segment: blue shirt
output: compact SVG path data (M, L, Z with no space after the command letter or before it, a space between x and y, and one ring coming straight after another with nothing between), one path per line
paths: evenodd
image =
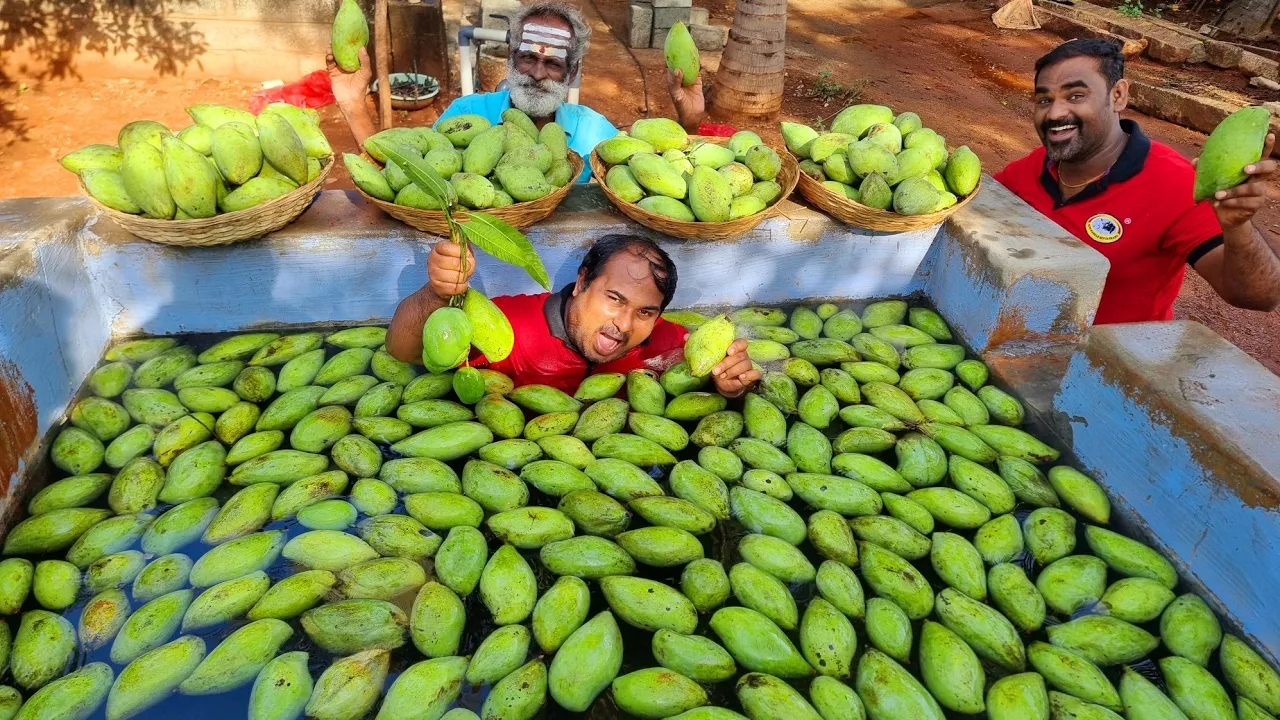
M586 106L564 102L556 110L555 121L565 131L569 146L584 159L584 170L576 182L581 183L589 182L591 175L589 155L597 144L617 134L617 130L606 117ZM501 113L512 106L509 91L487 93L480 93L460 97L454 100L441 115L436 124L450 117L465 114L481 115L495 125L501 123Z

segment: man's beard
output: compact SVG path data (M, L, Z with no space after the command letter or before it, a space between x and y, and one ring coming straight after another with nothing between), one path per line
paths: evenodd
M1093 149L1086 146L1085 125L1077 116L1071 116L1065 119L1045 120L1039 128L1040 137L1045 147L1048 158L1056 162L1070 162L1085 159ZM1063 125L1076 125L1076 134L1065 142L1051 142L1048 138L1049 128Z
M568 82L559 82L549 79L539 81L518 71L513 61L509 59L507 64L508 70L507 78L512 104L516 108L524 112L532 118L546 118L554 116L558 108L568 96L569 86Z

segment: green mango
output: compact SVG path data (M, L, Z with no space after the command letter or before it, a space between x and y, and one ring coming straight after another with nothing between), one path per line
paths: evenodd
M113 401L91 395L76 403L71 412L70 417L72 425L90 433L104 443L110 442L130 427L132 420L126 409Z
M68 427L59 432L50 451L50 458L55 466L71 475L83 475L91 473L103 463L105 449L98 437L77 427Z
M653 656L661 666L699 683L713 683L725 681L737 674L737 668L732 657L723 647L706 637L682 635L663 628L655 634L652 641Z
M163 428L155 435L152 450L159 465L169 467L177 457L187 450L210 439L217 426L216 422L210 426L194 415L184 415ZM237 428L229 428L230 421L223 427L229 432L240 432L240 423L236 421ZM232 418L238 420L239 413L232 413Z
M930 553L931 564L939 577L949 586L978 601L985 601L987 597L986 575L982 557L976 548L967 540L959 535L943 532L934 532L932 539L932 545Z
M31 589L35 567L29 560L18 558L9 558L0 562L0 614L7 615L14 615L19 613L26 600Z
M354 414L355 418L388 416L400 405L403 393L403 387L396 383L386 382L373 386L360 396L356 403ZM335 389L331 388L321 400L322 405L328 397Z
M740 480L742 487L762 493L783 501L790 501L794 495L790 487L783 478L776 473L766 470L753 468L745 471Z
M607 435L622 432L627 422L628 403L624 400L610 397L593 403L584 410L579 417L573 432L574 436L586 443L592 443Z
M977 529L991 519L991 513L989 509L969 496L955 489L940 486L923 488L907 493L907 497L926 508L936 521L957 529Z
M466 669L465 680L472 685L492 685L524 664L531 640L530 630L522 625L508 625L497 629L486 637L477 648Z
M1069 514L1056 508L1039 508L1028 515L1023 524L1023 531L1026 546L1038 563L1045 565L1068 555L1076 548L1076 519Z
M225 461L228 466L236 466L254 458L271 452L279 448L283 444L285 437L282 431L273 430L251 433L236 441L229 450Z
M724 447L740 436L744 429L744 419L742 414L731 410L724 410L705 416L699 420L696 429L689 437L698 447L714 446Z
M1176 570L1171 563L1153 549L1139 542L1103 528L1090 525L1085 528L1084 534L1087 543L1094 554L1103 559L1112 570L1126 576L1150 578L1171 589L1176 586L1178 579Z
M465 621L465 611L461 600L450 588L435 582L428 582L421 587L413 603L409 619L410 636L416 649L428 658L436 658L456 655L461 642L461 637Z
M114 675L110 666L102 662L94 662L53 681L30 695L24 704L19 693L12 688L0 685L0 717L18 720L86 720L102 705L110 689Z
M806 660L821 675L839 678L848 678L852 673L852 660L857 647L857 640L852 623L836 607L820 597L811 601L802 618L800 628L800 648Z
M379 478L401 493L443 492L462 493L462 485L458 476L452 468L441 461L429 458L405 458L386 461L379 472Z
M507 625L521 622L530 615L536 602L537 584L532 568L512 545L504 545L489 558L480 579L479 588L482 599L497 625Z
M151 389L161 388L172 384L181 374L197 365L196 354L191 348L181 345L164 351L158 355L143 362L135 370L133 376L133 385L138 388Z
M730 492L730 504L732 517L750 532L771 535L797 546L805 539L807 532L804 519L797 513L783 502L764 494L741 487L735 487Z
M911 492L912 486L893 467L871 456L858 453L842 453L832 458L831 467L837 474L856 480L878 492Z
M444 540L411 517L398 514L384 514L362 520L357 527L357 534L379 554L385 557L395 557L416 560L435 555Z
M592 463L585 468L584 472L599 488L609 495L623 502L628 502L639 497L664 495L661 486L636 465L621 459L611 458L602 458Z
M1060 558L1044 568L1037 579L1037 587L1044 597L1049 608L1062 615L1071 616L1077 609L1097 602L1105 591L1107 570L1106 564L1096 557L1081 555Z
M271 508L280 490L279 486L271 483L260 483L246 487L235 493L219 511L202 535L201 541L209 545L217 545L238 539L260 530L270 519Z
M723 605L731 593L731 583L720 561L709 559L697 559L687 564L681 575L681 590L700 613L709 613Z
M1060 503L1058 497L1051 484L1035 465L1023 459L1005 456L1001 456L997 462L1000 474L1020 502L1040 507L1058 507Z
M54 510L83 507L92 503L102 495L113 483L113 476L109 473L91 473L93 474L74 476L56 481L42 488L28 503L28 513L33 516Z
M598 438L591 446L591 451L596 458L622 460L640 468L661 467L668 467L675 464L676 458L661 445L642 437L623 433L611 433Z
M663 415L666 408L666 393L659 381L644 371L636 370L627 374L626 383L627 398L633 412L653 415Z
M929 538L919 533L904 522L891 517L872 515L852 518L848 523L853 535L860 540L872 543L908 560L921 560L930 554L931 543Z
M738 680L735 687L739 702L751 717L772 720L781 720L785 718L794 718L798 720L820 720L821 716L798 691L781 679L762 673L749 673ZM732 713L726 716L708 714L701 717L711 720L722 720L726 717L731 718L738 714ZM693 710L677 717L692 719Z
M358 478L372 478L378 474L382 463L381 452L373 442L361 435L351 434L341 438L331 447L331 456L334 463L338 468Z
M707 693L693 680L671 670L663 668L647 668L617 677L611 684L613 698L621 710L640 718L665 718L707 704Z
M1227 635L1223 639L1219 656L1222 673L1230 686L1241 697L1247 699L1269 713L1280 712L1280 675L1255 651L1239 638L1233 635ZM1173 699L1179 700L1176 694Z
M617 501L607 495L595 491L585 490L577 490L569 493L562 497L556 508L571 518L578 530L589 535L596 535L611 537L625 530L630 523L631 513Z
M375 417L367 417L353 419L353 430L377 443L388 444L396 443L412 434L413 429L409 424L395 418Z
M1118 691L1098 666L1071 652L1043 642L1032 642L1027 649L1027 656L1033 668L1043 676L1050 685L1082 700L1100 705L1117 712L1122 712L1124 708Z
M962 417L943 403L928 399L917 400L917 405L929 422L962 426L966 423Z
M831 472L832 449L830 441L820 430L803 422L796 422L789 428L787 439L787 454L795 465L795 469L801 472L826 474ZM780 473L790 471L784 466L776 466L769 464L761 467ZM764 445L764 452L768 453L773 450L772 446ZM736 447L748 447L745 443Z
M1048 694L1050 706L1051 717L1068 720L1124 720L1120 715L1100 705L1089 703L1076 697L1050 690Z
M943 720L944 716L942 709L921 683L891 657L875 650L867 650L859 662L855 682L855 688L865 707L868 716L874 720L887 720L899 717L926 720Z
M491 394L483 397L475 406L475 413L478 420L492 431L495 436L507 439L518 438L523 433L532 440L536 438L530 436L526 431L523 413L518 406L499 395Z
M748 563L736 563L729 571L729 581L734 595L743 606L759 612L784 630L795 630L799 619L799 610L786 585L771 575Z
M980 527L974 535L973 545L988 565L1010 562L1022 554L1024 547L1022 530L1015 516L1011 514L997 517Z
M816 575L816 570L802 552L793 545L772 536L759 534L750 534L740 538L738 550L743 560L767 572L785 583L791 584L812 582Z
M538 460L525 465L520 472L521 479L544 494L554 497L561 497L576 490L594 490L596 486L582 471L566 463L554 460Z
M471 460L466 463L462 476L462 493L476 502L487 511L497 513L513 510L526 506L529 499L527 487L514 472L482 460Z
M941 624L925 621L921 629L919 651L920 673L925 686L944 708L958 713L973 714L982 712L985 708L984 692L985 676L981 662L971 648L957 635Z
M589 587L580 577L562 576L538 599L533 612L532 621L533 637L544 652L551 653L557 652L586 620L590 604Z
M655 443L669 451L677 452L687 447L690 437L688 432L677 423L662 416L633 412L628 416L627 423L630 430L638 436ZM714 417L714 414L706 417Z
M154 428L149 425L136 425L115 438L106 448L104 454L104 461L108 467L115 469L121 469L131 461L147 453L152 447L157 433Z
M320 407L336 405L351 406L357 405L361 399L379 385L379 379L369 375L353 375L337 381L322 394L317 402ZM390 407L386 412L390 412ZM393 385L399 384L389 383Z
M304 709L305 717L317 720L347 720L364 717L371 711L378 700L389 670L390 654L387 650L371 649L337 659L321 675L315 683L313 691Z
M1247 107L1237 110L1218 123L1206 141L1202 152L1203 164L1197 164L1193 197L1195 203L1212 198L1219 191L1232 188L1247 181L1248 177L1244 172L1245 167L1261 160L1271 114L1265 108Z
M367 543L355 536L341 531L327 530L312 530L293 537L286 544L281 553L287 559L311 569L318 569L338 572L358 563L376 558L378 554Z
M254 605L245 616L252 621L270 618L286 620L300 616L324 600L327 595L337 582L337 576L326 570L307 570L289 576L274 584Z
M730 444L728 450L742 461L736 464L721 448L704 448L699 454L699 463L711 470L710 464L716 465L720 476L729 481L737 481L743 473L739 466L744 463L748 468L765 470L780 475L796 472L797 464L794 459L770 443L753 438L739 438ZM806 450L814 450L820 454L812 466L820 466L823 457L829 456L829 442L818 438L817 431L804 425L802 430L795 432L794 441L796 454ZM789 434L787 451L791 450L792 438Z
M1122 673L1119 689L1127 720L1187 720L1187 716L1157 686L1129 667L1124 667Z
M725 607L715 612L710 621L710 626L738 664L749 671L764 672L783 678L799 678L811 676L815 672L795 646L775 623L757 611L742 607Z
M1025 649L1017 631L1008 619L992 608L953 589L947 588L938 593L936 605L937 615L942 624L965 640L979 656L1010 671L1021 671L1025 666Z
M206 589L192 601L182 619L182 631L186 632L214 626L244 616L258 601L264 595L271 583L265 572L257 571L240 577L222 582Z
M410 559L399 557L385 557L359 563L344 570L336 576L341 584L340 590L347 598L360 599L394 600L416 590L426 582L426 574L419 563Z
M1270 720L1273 716L1256 703L1243 696L1237 696L1237 712L1240 720Z
M194 590L177 590L150 601L139 608L128 618L116 635L110 653L112 662L121 665L128 664L145 653L164 644L177 632L194 596Z
M1006 676L994 682L988 691L986 702L989 720L1047 720L1050 716L1049 700L1043 678L1036 673L1030 672Z
M62 676L73 659L76 647L76 629L69 621L58 615L42 610L29 610L22 615L17 631L14 635L8 660L14 683L29 691L34 691Z
M1039 630L1044 622L1046 611L1045 600L1020 567L1013 564L1003 563L992 567L988 574L988 590L994 605L1021 630L1027 633Z
M465 457L493 441L493 433L480 423L462 421L448 423L421 431L392 445L392 451L408 457L426 457L446 462Z
M1079 617L1063 624L1047 627L1049 643L1073 652L1096 665L1107 666L1137 662L1159 646L1159 639L1139 627L1112 617L1100 615Z
M927 509L915 501L903 496L888 492L880 494L884 509L890 516L905 523L914 530L923 535L931 534L935 527L935 522L933 517ZM1019 539L1021 534L1019 528Z
M378 716L384 720L407 720L411 718L445 716L445 711L460 695L468 660L463 657L443 657L421 661L405 669L390 686L382 703Z
M85 569L92 563L105 556L122 551L131 546L141 537L152 522L152 518L146 514L122 515L110 518L92 526L80 536L67 552L66 559L81 569Z
M547 691L547 670L542 658L530 661L495 684L482 706L481 716L492 718L507 718L511 720L528 720L535 717L545 702Z
M473 419L474 415L470 408L454 401L439 399L433 399L402 405L396 411L396 416L416 428L432 428Z
M811 506L821 510L829 510L844 516L852 517L878 514L883 507L881 499L875 491L858 481L841 476L813 473L791 472L784 477L796 496Z
M112 720L127 718L139 714L164 700L188 678L205 658L205 641L195 635L185 635L171 642L144 653L126 666L115 679L108 696L106 706L106 717Z
M348 478L343 471L328 471L307 477L292 483L280 492L272 506L272 520L281 520L295 515L305 507L327 499L331 499L343 493L347 489Z
M697 612L692 603L676 590L664 584L648 579L618 575L600 578L600 586L612 611L626 623L645 630L654 631L664 628L683 634L692 634L697 624Z
M858 559L856 543L848 523L837 513L825 510L819 510L810 515L808 521L807 536L811 545L824 557L849 565L857 565Z
M730 516L730 497L728 489L720 477L692 461L686 460L675 465L669 476L672 493L678 498L685 500L707 513L717 520L728 520Z
M1206 669L1189 660L1176 656L1161 658L1158 662L1170 699L1190 718L1202 718L1208 720L1233 720L1236 716L1231 700L1222 684Z
M925 423L919 426L920 431L934 440L948 452L978 464L990 464L995 462L999 454L973 433L964 428L945 424Z
M155 555L168 554L200 538L217 513L219 506L216 498L206 497L180 504L159 515L143 534L140 545L143 552Z
M84 575L84 586L90 592L96 594L109 589L124 587L132 583L146 563L145 555L139 551L131 550L105 556L97 560L89 566Z
M302 628L316 645L336 655L349 655L353 652L375 648L379 650L393 650L404 645L404 630L410 623L403 610L389 602L372 598L362 598L362 600L346 600L328 603L302 613Z
M560 511L551 508L535 507L528 507L494 514L487 519L487 524L491 532L500 540L511 544L520 549L539 549L549 543L570 538L574 532L573 522Z
M636 571L635 560L618 544L604 538L589 536L583 536L548 544L541 549L540 558L543 564L551 573L561 576L571 576L586 579L597 579L611 575L631 575Z
M825 560L819 567L815 580L820 595L849 618L860 619L865 616L865 594L855 573L847 566L833 560Z
M207 695L226 692L250 683L277 654L282 644L292 636L293 630L287 623L276 619L265 619L248 623L230 634L205 657L188 677L177 686L178 692L185 695Z
M511 398L515 403L536 414L544 414L556 412L579 412L582 408L582 403L562 391L547 385L532 384L516 388L511 394Z
M77 634L83 647L88 650L93 650L103 646L112 639L122 626L130 613L129 601L123 592L114 587L103 591L91 599L82 611Z
M379 349L374 355L370 363L371 372L379 380L385 382L391 382L407 386L420 372L413 366L405 362L396 359L384 350ZM477 340L473 336L473 341Z
M1000 476L983 466L957 455L953 455L949 458L948 471L953 485L958 489L984 505L995 515L1011 513L1016 504L1016 498L1009 487Z
M687 392L672 399L667 405L662 414L667 418L679 422L695 422L707 416L725 409L728 401L721 395L717 393L697 392Z
M713 530L716 524L716 517L692 503L677 497L659 496L650 496L635 499L628 504L629 508L652 525L673 528L696 535L704 534Z
M860 566L863 578L877 595L890 599L901 608L914 620L927 616L934 606L934 594L927 581L909 562L900 556L875 544L863 541L859 543Z
M531 440L538 441L545 437L562 436L568 436L576 426L579 416L576 412L562 412L560 413L549 413L535 417L523 425L522 429L524 437ZM585 449L585 445L576 438L569 436L569 440L575 441ZM515 415L511 414L510 420L514 421ZM523 421L523 413L521 412L520 417ZM546 447L543 452L547 452Z
M673 397L688 392L702 390L710 380L710 376L694 377L687 362L682 361L672 366L662 373L659 379L659 383L664 390ZM662 404L665 405L665 398L661 398Z
M326 392L324 388L309 385L283 391L262 413L254 429L258 431L273 430L291 430L305 417L317 409L319 400ZM281 390L278 384L277 390Z
M1171 652L1203 666L1207 665L1210 657L1224 639L1221 626L1215 614L1204 601L1194 594L1188 593L1178 597L1170 603L1161 616L1160 625L1161 639Z
M1108 613L1112 616L1131 623L1140 624L1156 620L1175 597L1173 592L1157 581L1146 578L1124 578L1110 585L1102 596L1099 611Z

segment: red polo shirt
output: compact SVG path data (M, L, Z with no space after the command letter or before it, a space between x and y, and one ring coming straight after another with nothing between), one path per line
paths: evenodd
M1223 242L1221 228L1209 202L1193 203L1194 166L1170 147L1148 139L1132 120L1121 120L1121 125L1130 137L1125 149L1108 173L1069 199L1064 199L1058 185L1057 164L1047 159L1044 146L1010 164L994 178L1029 204L1106 257L1111 264L1094 324L1172 320L1174 302L1183 283L1185 264L1193 264Z
M600 365L593 365L574 348L566 331L565 308L573 288L571 284L558 293L493 297L493 301L511 322L516 342L512 353L501 362L490 363L479 353L473 355L471 365L491 368L510 376L517 386L531 384L547 384L572 394L587 375L599 373L623 373L642 368L660 373L683 359L683 346L688 333L683 327L659 318L648 338L619 359Z

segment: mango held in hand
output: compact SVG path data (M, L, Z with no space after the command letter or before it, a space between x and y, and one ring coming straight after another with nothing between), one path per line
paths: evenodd
M682 74L682 86L689 87L694 85L697 80L700 68L700 58L698 50L684 22L676 22L669 32L664 45L664 53L667 66L671 71L680 70Z
M684 349L685 360L689 363L690 373L695 377L704 377L710 374L713 368L725 358L729 347L735 340L735 327L726 315L720 315L701 325L688 336Z
M1261 160L1271 114L1262 107L1245 107L1231 114L1216 127L1206 141L1196 167L1193 199L1198 202L1212 198L1216 192L1238 186L1247 180L1243 167Z
M472 324L466 313L459 308L445 307L434 311L424 325L422 334L423 348L422 362L431 373L439 374L458 366L465 360L469 352L473 330Z
M514 346L514 336L512 327L505 315L495 304L484 295L470 287L464 295L462 310L470 321L472 329L470 342L483 353L489 362L500 362L508 357Z
M344 0L335 17L331 33L331 43L334 60L344 72L354 72L360 68L359 50L367 45L369 38L369 30L367 21L356 0Z

